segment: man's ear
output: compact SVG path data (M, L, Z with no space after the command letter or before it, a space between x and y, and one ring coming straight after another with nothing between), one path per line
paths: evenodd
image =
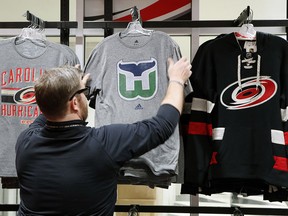
M74 97L73 98L70 102L70 109L72 112L79 111L79 102L77 97L76 96Z

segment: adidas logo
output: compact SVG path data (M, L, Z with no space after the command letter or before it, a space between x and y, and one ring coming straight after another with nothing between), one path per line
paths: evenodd
M135 108L135 110L142 110L144 108L140 105L142 104L138 104Z
M135 46L139 45L139 41L137 40L135 40L134 43Z

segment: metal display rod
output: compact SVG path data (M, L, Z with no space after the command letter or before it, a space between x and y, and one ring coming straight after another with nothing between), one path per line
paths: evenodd
M60 13L61 21L69 21L69 0L61 0L60 5ZM70 28L67 28L64 27L60 28L60 43L69 46L69 40L70 32Z
M48 28L55 28L59 29L66 28L77 28L78 24L76 21L62 21L56 22L56 21L51 22L45 21L45 29ZM0 22L0 28L10 29L23 28L27 27L32 23L28 22Z
M161 28L198 28L231 27L235 27L234 20L215 20L211 21L207 20L203 21L143 21L142 26L150 28L154 27ZM129 22L104 21L98 22L94 22L86 21L82 24L84 28L126 28ZM260 27L288 27L288 19L284 19L280 20L253 20L253 25ZM45 21L45 28L56 28L60 29L63 28L77 28L78 24L76 21L65 21L53 22ZM30 22L0 22L0 28L24 28L29 26Z
M143 21L143 27L147 27L150 28L154 27L161 28L199 28L230 27L234 27L234 21L224 20L215 20L211 21ZM85 28L126 28L129 22L102 21L104 22L90 22L84 21L83 26ZM254 26L263 27L288 27L288 20L286 19L284 20L254 20L253 23ZM57 29L66 28L77 28L78 24L76 21L67 21L53 22L45 21L45 28L59 28ZM0 22L0 28L6 29L9 28L11 29L16 28L24 28L29 26L30 22Z
M145 205L115 205L115 212L131 212L131 208L139 213L142 212L142 213L146 212L161 213L198 213L217 214L221 214L242 215L288 215L288 209L263 208L251 208L229 207L201 207L179 206L157 206L151 205L153 206ZM20 205L13 204L9 204L5 205L1 204L0 207L0 211L17 211Z
M143 21L142 26L145 28L151 28L155 27L160 28L202 28L223 27L235 27L235 20L205 20L201 21L201 20L197 21L181 20L177 20L173 21ZM85 21L83 24L84 29L85 28L126 28L129 22L108 21L94 22L89 21ZM283 19L279 20L253 20L252 22L254 26L263 27L283 27L288 26L288 19Z

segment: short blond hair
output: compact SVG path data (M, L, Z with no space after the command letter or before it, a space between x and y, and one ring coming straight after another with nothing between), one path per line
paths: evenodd
M43 74L36 82L35 87L34 85L35 91L35 95L37 104L44 115L56 117L60 117L64 115L68 107L68 103L69 99L73 93L80 89L80 82L83 72L79 69L75 67L69 66L62 66L64 67L53 68L45 70Z

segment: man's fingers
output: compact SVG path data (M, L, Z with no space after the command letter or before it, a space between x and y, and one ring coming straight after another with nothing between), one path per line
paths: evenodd
M86 74L85 74L83 78L82 79L82 80L86 86L87 81L90 79L90 74L88 73Z
M76 69L81 69L81 65L80 64L76 64L74 67L78 68Z
M168 59L168 64L169 66L174 64L174 60L170 57Z

